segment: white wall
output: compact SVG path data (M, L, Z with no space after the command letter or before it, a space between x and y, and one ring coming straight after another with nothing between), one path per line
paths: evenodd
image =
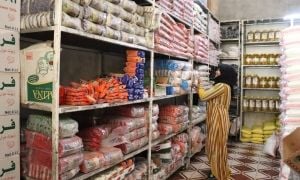
M300 13L300 0L217 0L219 5L219 12L217 13L220 20L230 20L253 19L260 19L277 18L281 18L288 14L294 13L296 12Z

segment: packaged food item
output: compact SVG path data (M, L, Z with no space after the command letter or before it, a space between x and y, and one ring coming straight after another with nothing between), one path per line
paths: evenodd
M261 41L261 32L257 30L254 32L254 41L259 42L257 41Z
M104 36L112 39L119 40L121 39L121 32L113 29L109 27L106 27L106 30Z
M109 3L108 6L107 13L110 14L115 15L113 16L119 17L120 13L121 13L121 9L123 9L118 5L114 5L116 4Z
M115 112L116 113L119 115L129 117L139 118L140 117L144 117L145 111L144 107L142 106L121 106L123 107L118 107Z
M245 96L243 99L243 109L244 111L248 111L249 109L249 98Z
M132 27L132 24L129 23L123 20L122 19L121 26L121 31L123 31L131 34L135 34L135 30L133 25Z
M111 3L105 0L91 0L91 2L89 6L99 11L103 12L107 12L107 10L109 6L110 3L111 5Z
M259 87L262 88L267 88L267 84L266 77L260 77L259 80Z
M256 97L255 104L255 110L258 111L262 111L262 99L258 97L257 99Z
M84 19L82 22L82 27L84 31L89 33L98 35L102 36L102 35L106 34L106 27L101 25L96 24Z
M262 109L263 111L267 111L269 108L269 99L265 97L263 98L262 99Z
M82 30L81 25L81 20L78 18L72 17L63 12L62 15L62 24L63 26L79 30Z
M245 77L245 81L243 82L245 82L244 86L247 88L251 88L252 86L252 75L245 75L244 79Z
M279 111L280 109L280 100L281 99L277 98L275 100L275 111Z
M62 10L67 14L73 17L77 17L81 18L83 13L83 7L76 3L70 0L63 0Z
M274 30L270 30L268 34L268 37L269 41L275 41L275 31Z
M244 61L245 65L252 65L253 63L253 55L249 54L246 54L244 58L245 60Z
M80 170L80 168L78 167L75 168L62 174L60 174L60 180L68 180L73 178Z
M119 17L123 20L130 23L133 22L134 22L134 15L132 13L125 11L127 10L122 9L121 8Z
M270 98L268 103L269 107L269 111L275 111L275 100L272 98Z
M83 161L81 165L80 166L80 171L84 173L87 173L100 168L104 166L104 164L106 164L104 156L102 153L97 151L93 152L88 151L84 151L83 154Z
M102 153L105 159L105 161L103 162L105 162L104 166L110 165L118 161L123 158L123 155L121 149L113 147L101 147L99 151L100 152Z
M145 18L144 17L137 14L134 14L134 21L137 25L141 27L145 27Z
M274 54L270 54L269 56L268 65L275 65L276 59L276 55Z
M262 57L258 54L254 54L253 57L253 59L252 60L254 65L259 65L260 61L260 57Z
M275 88L276 86L275 77L270 77L269 76L268 81L269 88Z
M276 54L275 57L275 63L273 64L278 65L280 61L280 54Z
M255 104L255 100L252 96L249 100L249 111L254 111L256 106Z
M268 34L269 34L267 30L263 30L261 33L261 41L268 41L269 39Z
M258 75L255 74L252 78L252 87L254 88L258 88L260 83L259 80L260 79Z
M84 8L84 19L100 25L102 25L106 24L107 14L103 12L97 10L89 6Z
M115 30L120 30L122 19L111 14L107 14L106 25L107 26Z
M260 59L259 64L262 65L266 65L268 60L268 56L266 54L262 54L260 57Z
M276 31L275 32L275 41L279 41L281 37L281 32L282 31L278 30Z
M251 31L247 33L247 41L249 42L253 42L254 40L254 33L255 32Z
M98 151L101 146L102 140L108 137L111 132L111 128L102 126L95 126L97 127L92 127L81 130L78 135L82 138L85 150L94 151Z
M281 78L277 77L275 79L275 88L279 88L280 86L280 79Z
M72 137L75 136L76 133L78 133L78 124L75 120L68 118L60 118L59 123L59 137L62 138Z
M131 13L135 13L137 9L137 5L134 1L130 0L122 0L122 1L120 5L127 11Z

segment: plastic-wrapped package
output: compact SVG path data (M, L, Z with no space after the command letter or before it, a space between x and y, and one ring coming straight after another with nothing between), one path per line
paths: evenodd
M128 141L133 141L137 139L141 138L147 135L147 133L148 129L145 127L137 129L133 131L132 131L129 133L125 135L124 135L126 139L130 140Z
M82 139L84 146L84 147L86 150L95 151L99 150L99 149L101 146L102 140L108 137L110 132L111 132L111 129L99 126L97 127L91 127L80 131L79 134L79 135Z
M114 4L119 4L121 1L122 0L106 0Z
M91 0L91 2L89 6L93 8L98 10L99 11L103 12L107 12L108 7L109 5L111 3L105 0Z
M145 15L144 14L144 10L145 10L143 6L141 6L137 5L136 13L141 16Z
M30 164L35 164L40 165L46 167L50 169L52 168L52 156L51 152L41 151L41 150L30 148L27 156L26 159ZM69 171L75 168L78 168L79 166L83 161L83 155L80 151L80 153L76 153L69 156L63 157L64 158L59 158L59 174Z
M52 142L51 138L39 133L30 131L26 131L26 146L29 148L34 148L39 149L45 151L51 152L52 150ZM63 157L71 154L76 153L81 151L83 147L82 140L78 136L74 136L74 137L62 139L59 140L59 146L58 151L59 157Z
M104 155L100 152L94 152L84 151L83 154L83 161L81 165L80 166L80 171L84 173L87 173L100 168L104 166L105 163L106 165Z
M183 106L171 105L166 106L160 107L159 117L160 116L169 116L176 117L180 116L184 113L184 109Z
M138 118L140 117L144 117L145 113L145 110L143 106L123 106L118 108L117 107L116 112L117 114L122 116Z
M145 27L145 18L144 17L137 14L134 14L134 21L138 26Z
M147 144L148 140L148 137L143 137L139 139L137 139L135 140L130 143L122 144L118 146L117 147L121 149L124 154L127 154L140 148Z
M120 5L127 11L131 13L135 13L137 9L137 5L138 6L134 1L130 0L123 0Z
M111 14L107 14L106 25L107 26L115 30L120 30L122 19Z
M136 36L136 43L137 45L146 46L147 42L146 44L146 38L141 36Z
M173 130L173 126L171 124L167 124L159 123L158 125L158 129L161 135L166 135L170 134L174 132Z
M135 34L139 36L145 37L145 29L136 25L133 25L135 29Z
M118 161L123 158L123 155L121 149L113 147L101 147L99 151L100 152L102 153L105 159L105 163L104 166L113 164L114 163Z
M72 17L63 12L62 15L62 24L63 26L79 30L82 30L81 25L81 20L78 18Z
M106 31L104 35L106 37L113 39L120 40L121 38L121 32L113 29L109 27L106 27Z
M160 123L175 124L181 123L187 121L188 121L188 115L183 115L181 116L176 117L170 116L159 116L159 121Z
M133 26L131 26L133 25L123 20L121 23L121 28L120 26L121 31L123 31L131 34L135 34L135 30Z
M59 121L59 137L62 138L71 137L75 135L78 131L78 123L76 121L69 118L61 118Z
M121 32L121 41L122 41L130 43L135 43L135 39L137 37L133 34L130 34L125 32Z
M71 170L60 175L60 180L67 180L72 179L80 170L78 166L77 168L75 168Z
M102 25L106 24L107 14L99 11L93 8L89 7L85 7L84 10L84 19L85 19L92 22L97 24Z
M123 20L130 23L134 21L134 15L130 13L123 9L122 10L121 8L119 17Z
M83 7L70 0L63 0L62 10L67 14L73 17L75 17L82 18L83 14Z
M102 35L106 34L106 27L104 26L93 23L87 20L83 20L82 23L82 27L84 31L92 34Z
M146 121L145 118L132 118L120 116L109 116L111 117L107 117L108 122L111 126L112 128L123 127L123 126L127 128L129 132L130 131L143 127L146 125Z

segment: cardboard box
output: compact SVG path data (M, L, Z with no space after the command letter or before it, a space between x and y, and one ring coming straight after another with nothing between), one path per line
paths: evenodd
M283 138L283 145L282 143L283 151L283 161L292 169L299 173L300 171L300 163L299 159L300 155L300 143L299 139L300 135L300 127L298 128L290 134Z
M53 60L54 51L52 47L52 43L49 42L42 43L36 44L22 50L20 55L21 63L21 102L25 104L31 103L40 104L48 106L51 106L52 102L53 88L54 73Z
M0 140L1 148L0 155L0 159L5 158L12 157L10 156L18 155L20 152L20 119L19 115L14 115L12 116L0 116Z
M20 74L18 73L1 73L0 71L0 116L14 115L19 114L20 104Z
M19 180L20 178L20 159L18 155L8 158L0 159L0 179L7 180Z
M1 64L0 68L0 72L20 72L20 37L19 39L20 36L18 32L11 31L5 30L0 30L0 64Z
M2 0L0 4L0 29L15 31L19 32L20 30L20 4L21 0Z

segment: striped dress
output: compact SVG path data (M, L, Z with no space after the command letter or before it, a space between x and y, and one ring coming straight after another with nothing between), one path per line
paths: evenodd
M199 95L200 99L204 101L208 101L207 110L207 118L206 122L207 126L207 131L206 152L211 168L212 174L219 180L226 180L230 179L230 171L227 160L227 144L228 136L230 125L229 116L228 112L231 98L231 91L230 87L226 84L222 83L218 83L210 89L206 91L199 87Z

